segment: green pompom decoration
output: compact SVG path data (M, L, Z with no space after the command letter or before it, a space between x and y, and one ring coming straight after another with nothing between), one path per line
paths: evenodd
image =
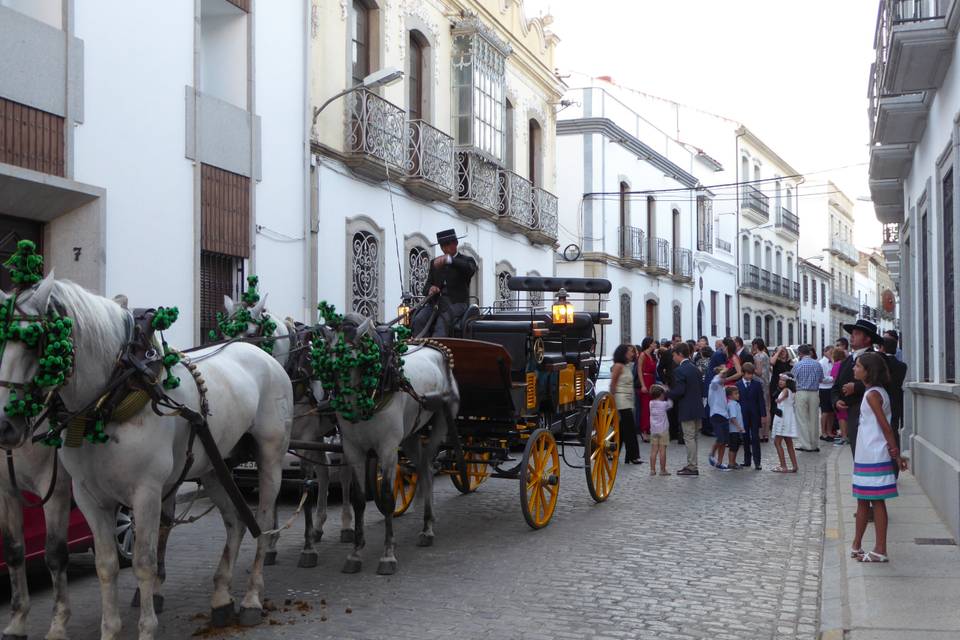
M216 312L216 322L221 336L228 339L235 338L239 336L251 338L264 338L258 342L258 346L267 353L272 354L276 340L274 334L278 326L277 322L266 312L262 312L258 318L253 317L250 310L260 301L261 297L257 290L259 279L255 274L247 277L248 288L241 296L241 303L230 316L220 312ZM210 331L210 337L214 339L218 337L215 331ZM250 331L251 324L256 327L255 331Z
M14 253L3 265L10 271L11 279L19 291L28 288L39 282L42 278L43 257L36 252L36 246L31 240L20 240Z

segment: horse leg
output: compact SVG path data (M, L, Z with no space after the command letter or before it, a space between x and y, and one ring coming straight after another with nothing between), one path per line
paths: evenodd
M121 629L121 622L118 602L117 581L119 570L119 560L114 535L116 523L116 502L102 502L90 493L81 482L74 482L74 497L94 535L95 562L101 590L102 613L101 624L101 640L117 640Z
M395 502L394 491L394 484L396 480L397 468L397 447L386 445L377 453L380 461L382 479L379 486L380 498L384 504L389 505L384 516L385 530L384 552L378 563L377 573L381 575L392 575L397 572L398 564L395 554L395 539L393 527L393 506Z
M137 527L134 545L133 570L141 597L139 623L139 640L154 640L158 622L154 606L154 592L158 579L158 543L162 506L162 487L141 487L135 493L131 505Z
M236 617L235 604L230 594L230 588L233 571L245 529L241 523L235 507L213 471L203 475L202 482L208 496L220 511L226 532L226 539L219 564L214 575L214 588L211 600L211 627L225 627L234 623Z
M340 473L341 499L342 497L341 516L341 524L340 541L343 543L350 543L354 542L354 515L351 503L351 495L353 479L353 468L341 460Z
M277 558L278 556L277 545L279 534L266 536L266 549L264 555L263 566L273 566L277 564ZM278 505L275 500L272 509L272 520L269 529L277 529L279 524Z
M43 507L46 531L45 550L45 562L50 573L54 592L54 604L52 617L46 640L63 640L67 638L66 626L70 616L70 611L67 584L67 567L69 558L67 539L71 505L70 494L70 480L66 473L62 471L57 480L57 485L51 498Z
M304 516L305 527L304 534L304 545L298 563L298 568L313 568L317 566L319 553L317 547L322 537L324 524L326 519L326 493L328 482L328 475L326 467L315 465L311 462L302 459L301 466L304 478L304 491L317 491L315 496L308 495ZM315 501L310 505L311 496ZM313 452L306 451L306 456Z
M21 505L16 497L3 490L0 494L0 513L2 517L0 524L0 533L2 537L4 557L9 573L11 588L11 620L2 633L2 640L27 640L26 620L29 612L30 606L24 555L23 514Z
M365 468L366 455L355 451L352 456L346 452L347 446L345 442L345 454L347 454L347 460L357 460L361 462L350 464L350 488L349 497L354 514L354 546L347 558L342 569L342 573L358 573L362 567L362 559L360 553L365 545L364 526L364 512L366 505Z

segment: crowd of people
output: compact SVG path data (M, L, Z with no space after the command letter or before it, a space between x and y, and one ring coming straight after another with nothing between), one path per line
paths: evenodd
M771 356L763 338L755 338L748 347L740 337L725 337L711 347L707 337L685 341L678 335L659 342L648 336L639 345L621 344L614 351L610 385L619 412L622 445L626 464L642 464L640 441L650 443L650 475L669 476L665 454L671 440L686 446L686 464L675 473L684 476L699 476L698 441L700 434L715 438L708 459L710 466L722 472L751 468L762 471L762 444L773 438L778 464L771 469L778 473L797 473L799 466L797 452L816 453L823 444L849 445L854 459L853 492L858 501L855 543L850 556L862 562L887 562L885 500L896 496L896 475L907 466L900 456L899 432L903 421L903 386L907 371L896 330L878 334L875 324L863 319L843 327L846 333L819 355L811 345L798 345L795 357L787 346L779 346ZM859 547L868 522L874 521L877 533L873 551L865 552Z

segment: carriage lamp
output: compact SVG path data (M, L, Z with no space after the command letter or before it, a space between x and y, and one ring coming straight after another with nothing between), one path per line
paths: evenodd
M552 306L552 320L554 324L561 325L572 324L574 321L574 308L572 303L568 302L567 297L567 293L565 289L561 288L558 292L555 300Z
M410 315L412 310L410 305L412 301L409 295L404 295L400 304L397 308L398 322L404 326L409 327L411 323Z

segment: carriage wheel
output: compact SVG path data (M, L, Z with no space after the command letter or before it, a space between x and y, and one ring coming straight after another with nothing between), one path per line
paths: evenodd
M607 392L602 392L596 398L589 413L586 433L584 439L584 466L589 493L596 502L603 502L608 498L613 489L618 469L620 444L619 415L612 395Z
M393 486L394 503L393 508L393 516L397 517L406 512L412 503L415 495L417 480L417 474L400 461L398 461ZM376 477L376 486L377 490L375 500L379 510L385 515L389 505L383 505L380 497L380 487L383 475L378 469Z
M490 452L484 452L482 453L474 453L467 457L465 455L465 462L468 479L468 485L464 486L458 469L454 468L454 473L450 476L453 483L457 490L464 494L472 493L488 478L490 474L488 462L491 458Z
M521 506L524 517L529 526L536 529L546 526L550 521L556 506L559 490L560 461L556 441L552 433L547 429L537 429L531 435L526 444L519 473Z

